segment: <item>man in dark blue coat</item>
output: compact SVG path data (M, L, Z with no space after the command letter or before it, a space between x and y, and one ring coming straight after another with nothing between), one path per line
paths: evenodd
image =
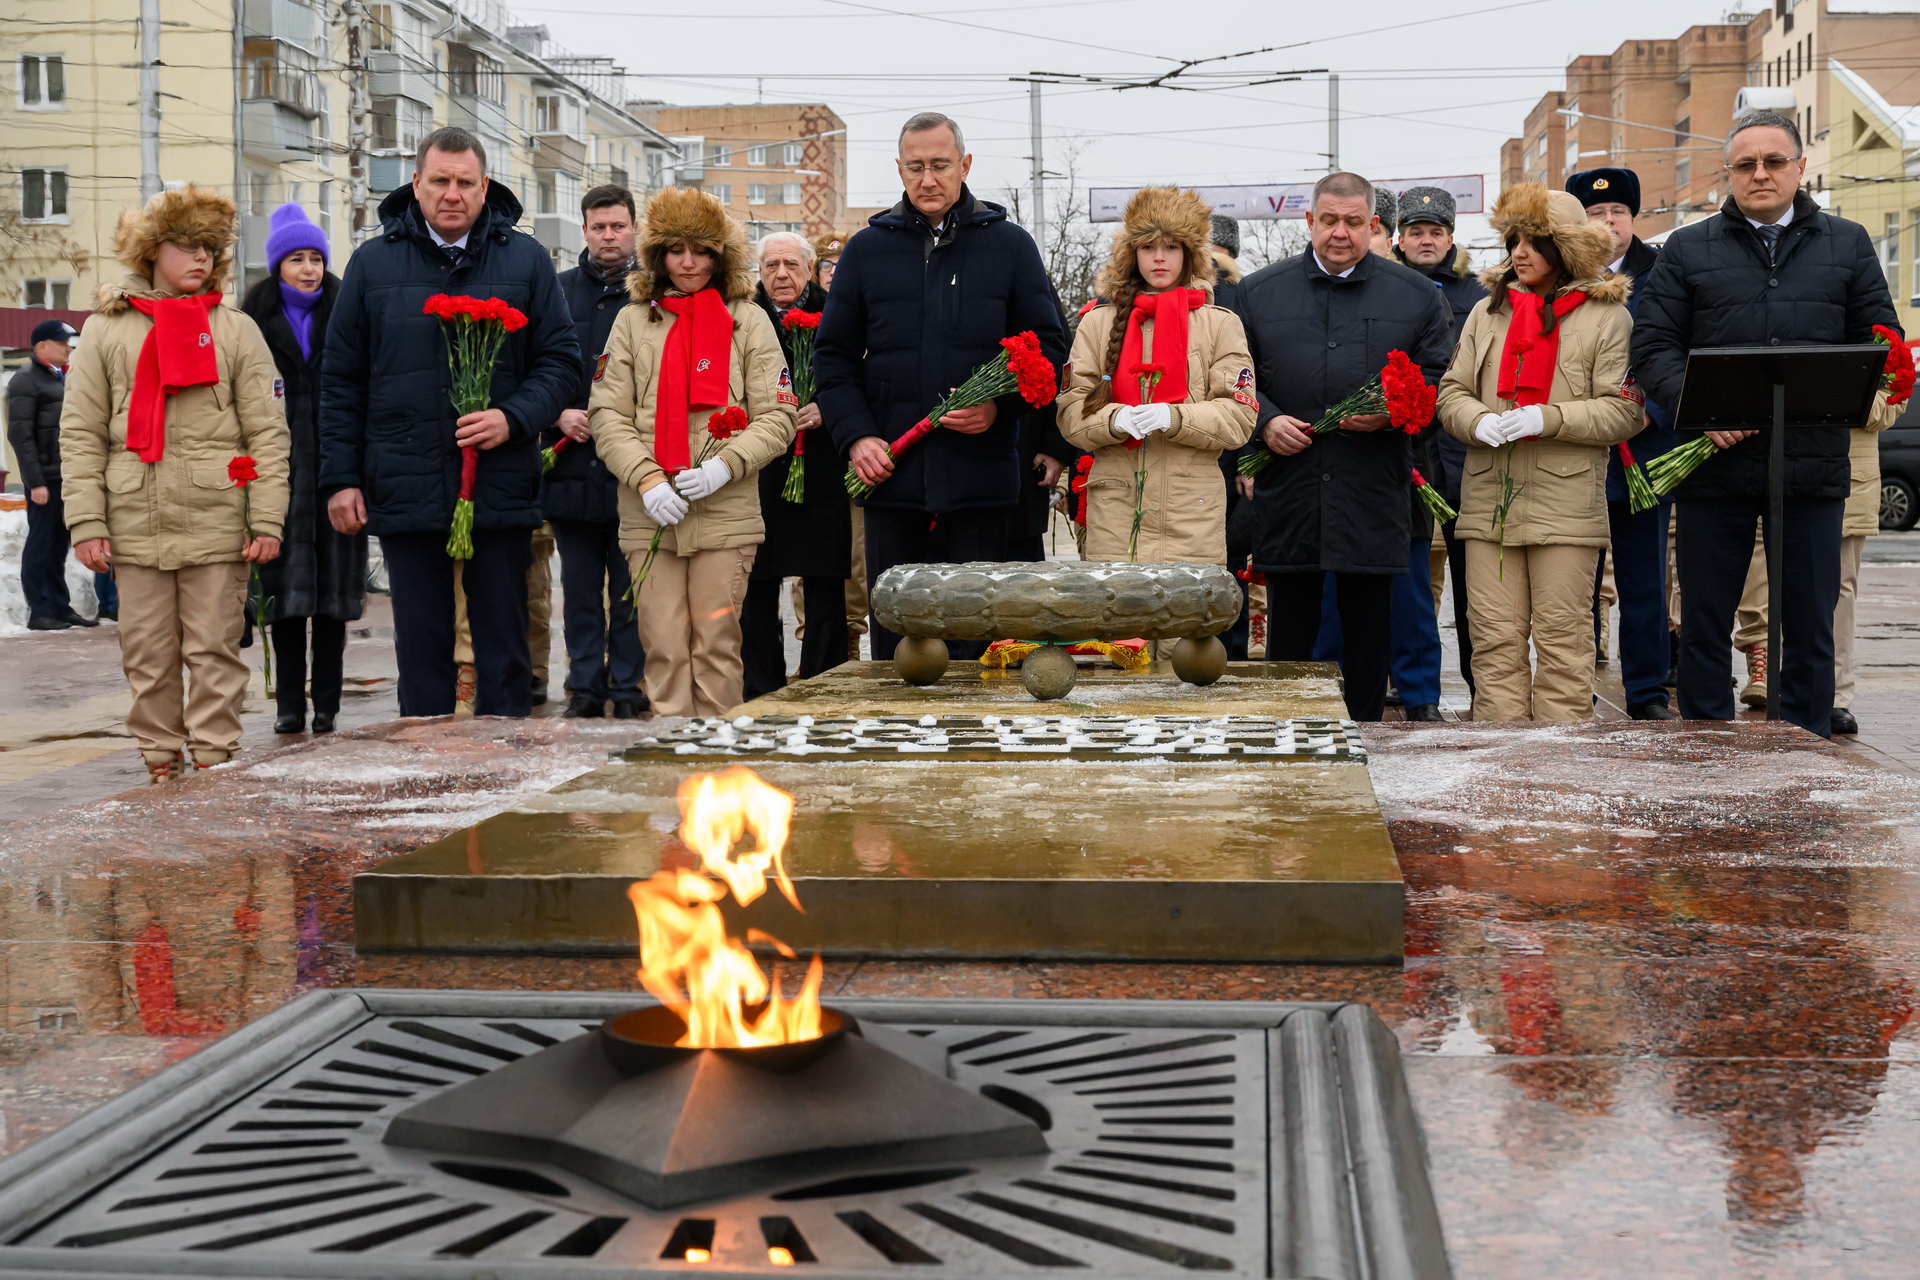
M1669 237L1644 283L1632 339L1632 367L1649 400L1678 407L1690 350L1709 347L1865 343L1875 325L1898 326L1882 265L1865 228L1824 212L1800 187L1806 164L1797 125L1791 116L1761 109L1736 118L1725 149L1732 194L1718 215L1679 228ZM1839 592L1842 516L1850 484L1849 437L1844 430L1789 430L1785 443L1785 531L1767 528L1769 443L1758 429L1707 432L1719 451L1677 489L1678 558L1682 616L1678 695L1682 719L1732 719L1736 709L1727 665L1735 609L1747 574L1757 520L1766 538L1783 537L1780 597L1784 655L1769 655L1784 718L1823 737L1830 736L1835 676L1832 623Z
M1452 328L1439 291L1422 275L1368 250L1375 218L1373 187L1357 174L1335 173L1316 183L1309 210L1310 247L1299 256L1272 264L1245 280L1240 298L1260 403L1257 445L1279 455L1258 476L1253 497L1257 519L1252 568L1267 575L1270 622L1268 657L1275 660L1310 660L1319 628L1324 574L1333 573L1342 633L1346 704L1355 720L1380 720L1388 679L1393 585L1408 572L1411 531L1409 495L1413 442L1383 414L1349 416L1338 429L1314 436L1309 429L1325 410L1380 373L1391 350L1401 350L1435 382L1444 371L1452 351Z
M634 261L637 223L634 199L625 187L605 185L592 188L582 199L584 245L578 266L559 274L558 282L570 313L583 364L578 391L557 422L542 434L542 443L557 450L554 466L543 478L542 511L552 527L561 562L562 612L568 663L568 718L600 718L611 698L614 719L635 719L648 704L640 683L644 662L626 559L618 547L618 483L598 457L588 428L587 405L617 313L629 302L627 278Z
M484 150L472 133L446 127L422 143L412 184L390 193L380 206L383 234L357 248L348 264L328 329L321 398L319 486L335 529L350 534L365 528L381 540L392 595L401 715L444 715L455 710L453 562L445 550L466 446L478 450L472 557L463 569L476 668L475 711L481 715L527 715L532 704L526 579L531 560L531 531L540 524L538 437L577 397L582 367L572 324L547 252L531 237L512 230L523 208L510 191L486 179ZM527 316L528 324L506 339L492 372L490 408L454 419L442 323L423 311L426 298L439 293L499 298Z
M1669 501L1664 499L1651 510L1633 513L1618 449L1610 449L1606 487L1614 581L1621 615L1618 641L1624 697L1631 718L1653 720L1674 719L1664 684L1671 658L1666 581ZM1630 276L1637 284L1628 301L1628 311L1638 317L1645 277L1657 260L1657 251L1636 236L1633 225L1641 204L1638 174L1625 168L1598 168L1569 176L1565 188L1586 207L1590 220L1604 224L1613 238L1615 255L1609 271ZM1675 446L1669 411L1649 399L1643 405L1645 425L1628 446L1637 463L1644 464ZM1601 607L1596 582L1596 611Z
M997 560L1006 558L1011 521L1031 463L1021 457L1019 425L1027 406L1016 394L944 417L939 430L895 460L887 448L980 366L998 354L1000 340L1023 331L1035 332L1044 353L1057 367L1066 357L1064 329L1038 249L1001 207L976 198L964 184L971 165L958 125L942 114L924 113L909 120L901 132L897 165L905 186L904 198L848 243L837 269L817 341L815 363L819 405L836 445L863 479L878 486L864 504L869 582L897 563ZM890 659L899 637L874 623L870 634L874 659ZM956 657L979 652L978 645L953 645Z

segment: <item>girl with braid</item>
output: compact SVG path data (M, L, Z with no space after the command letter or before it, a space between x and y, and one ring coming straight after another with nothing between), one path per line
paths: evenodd
M1068 380L1057 403L1058 426L1066 441L1094 456L1087 484L1085 559L1099 561L1226 563L1225 529L1226 493L1218 463L1219 453L1245 445L1255 426L1257 404L1245 333L1237 315L1211 302L1215 271L1208 250L1212 210L1193 192L1147 187L1133 197L1096 287L1101 299L1083 316L1075 338Z

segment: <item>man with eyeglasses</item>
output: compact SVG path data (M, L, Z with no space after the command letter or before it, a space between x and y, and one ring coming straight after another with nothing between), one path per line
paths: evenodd
M815 349L817 397L825 424L858 476L877 488L864 503L868 582L896 564L1004 559L1023 486L1032 485L1036 457L1021 457L1021 419L1030 409L1017 394L944 416L939 430L896 460L887 449L977 367L998 354L1001 339L1030 330L1056 367L1066 359L1065 326L1038 249L1027 232L1009 220L1005 209L975 197L965 183L971 164L957 123L929 111L908 119L899 136L897 167L905 188L902 200L847 243L833 281ZM870 632L873 659L890 659L900 637L875 623ZM955 657L978 656L980 645L953 645Z
M1689 351L1696 348L1859 343L1870 341L1874 324L1898 325L1884 274L1866 229L1821 210L1800 188L1806 166L1799 131L1791 115L1758 109L1739 116L1727 138L1725 162L1732 193L1718 215L1681 227L1669 237L1645 283L1632 340L1633 370L1651 402L1678 404ZM1839 430L1790 431L1785 442L1785 531L1767 528L1768 443L1757 429L1707 432L1720 451L1677 489L1678 561L1682 612L1678 694L1681 718L1729 720L1736 714L1727 658L1735 610L1747 572L1757 520L1766 538L1784 537L1780 598L1784 654L1772 655L1781 711L1790 722L1829 738L1835 691L1834 612L1840 593L1842 515L1849 488L1849 439ZM1876 398L1869 423L1883 425L1891 416L1883 393Z

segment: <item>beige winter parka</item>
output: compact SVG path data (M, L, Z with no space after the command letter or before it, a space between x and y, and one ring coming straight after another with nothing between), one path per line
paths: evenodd
M1144 454L1147 474L1136 560L1141 563L1187 562L1225 564L1225 492L1218 460L1220 452L1245 445L1254 428L1257 411L1245 331L1237 314L1216 305L1203 306L1190 314L1187 366L1189 401L1171 407L1172 427L1150 435L1138 451L1126 448L1130 438L1111 425L1121 406L1113 403L1085 417L1081 407L1100 381L1116 315L1114 306L1102 303L1082 318L1073 344L1069 379L1057 402L1057 425L1068 443L1091 452L1095 461L1088 476L1085 559L1126 562L1135 502L1135 475ZM1142 330L1143 359L1153 359L1154 326L1150 320Z
M113 560L166 571L242 559L246 541L242 494L227 472L230 461L241 454L253 457L259 476L245 490L254 535L280 538L288 499L290 440L275 360L253 319L224 303L208 313L219 375L216 384L186 389L167 400L164 457L149 465L126 448L129 405L138 357L153 321L130 305L130 298L162 298L148 274L133 273L102 290L93 316L86 322L67 379L60 434L63 498L71 540L110 539Z
M1437 412L1444 430L1467 445L1457 537L1513 545L1607 546L1610 538L1605 488L1609 446L1633 436L1642 426L1642 406L1626 394L1631 318L1625 305L1632 280L1623 275L1568 286L1586 291L1588 300L1561 319L1557 366L1543 416L1544 434L1495 450L1474 439L1474 427L1486 413L1502 413L1513 406L1497 393L1501 353L1512 318L1511 306L1491 314L1487 298L1475 304L1438 392ZM1493 514L1500 501L1509 457L1515 494L1503 531L1494 527Z
M1881 495L1881 478L1879 462L1880 433L1896 422L1907 405L1888 405L1884 389L1876 396L1865 427L1851 432L1849 454L1850 486L1843 517L1843 536L1872 536L1878 533Z
M788 451L796 432L796 409L780 341L764 311L749 298L727 303L735 324L730 353L729 404L744 408L750 423L710 455L725 459L733 480L718 491L692 504L686 517L666 529L660 548L685 557L696 552L758 545L765 538L756 472ZM590 427L598 456L620 484L620 545L627 553L644 552L657 527L643 505L641 491L671 480L655 459L653 447L658 365L675 316L640 299L622 310L612 329L604 373L593 387L589 406ZM707 425L716 408L695 406L688 414L689 460L698 460L708 439Z

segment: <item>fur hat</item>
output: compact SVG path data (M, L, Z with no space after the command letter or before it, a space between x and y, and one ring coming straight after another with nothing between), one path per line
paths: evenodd
M208 291L222 290L232 265L232 248L237 236L236 206L231 200L208 188L191 185L178 189L162 190L138 209L122 213L115 232L115 254L121 265L134 274L151 277L154 259L163 242L186 246L206 246L214 252L215 262L204 289Z
M1397 220L1398 199L1393 192L1383 187L1376 186L1374 190L1375 194L1375 214L1380 220L1381 230L1389 234L1394 232Z
M1239 224L1237 220L1227 215L1216 213L1211 216L1211 241L1231 258L1237 258L1240 253L1241 244Z
M1211 207L1194 192L1170 187L1146 187L1137 192L1127 204L1122 227L1113 240L1110 255L1095 284L1098 296L1111 299L1131 280L1138 281L1137 252L1141 246L1164 237L1183 248L1186 279L1178 284L1212 291L1216 271L1209 250L1212 228Z
M840 256L854 233L834 231L817 236L811 243L817 263L834 259Z
M686 243L708 250L716 258L712 284L729 304L752 298L757 275L742 226L730 218L716 197L695 188L675 186L661 190L649 199L637 250L637 266L628 278L630 298L641 303L653 299L656 273L664 279L664 255L672 245Z
M1577 198L1583 206L1588 208L1599 203L1618 203L1627 207L1633 216L1639 216L1641 199L1640 184L1637 174L1633 170L1624 168L1604 167L1575 173L1566 179L1566 190Z
M1588 220L1584 207L1576 197L1561 191L1551 191L1542 184L1530 182L1514 185L1501 193L1491 214L1492 227L1504 240L1517 232L1534 239L1551 238L1566 268L1569 284L1601 279L1613 255L1611 236L1604 226ZM1490 274L1501 276L1511 267L1510 259L1502 261Z
M1423 185L1409 188L1399 196L1397 208L1397 225L1403 228L1412 223L1423 222L1434 223L1453 230L1456 218L1456 206L1453 196L1443 188Z

